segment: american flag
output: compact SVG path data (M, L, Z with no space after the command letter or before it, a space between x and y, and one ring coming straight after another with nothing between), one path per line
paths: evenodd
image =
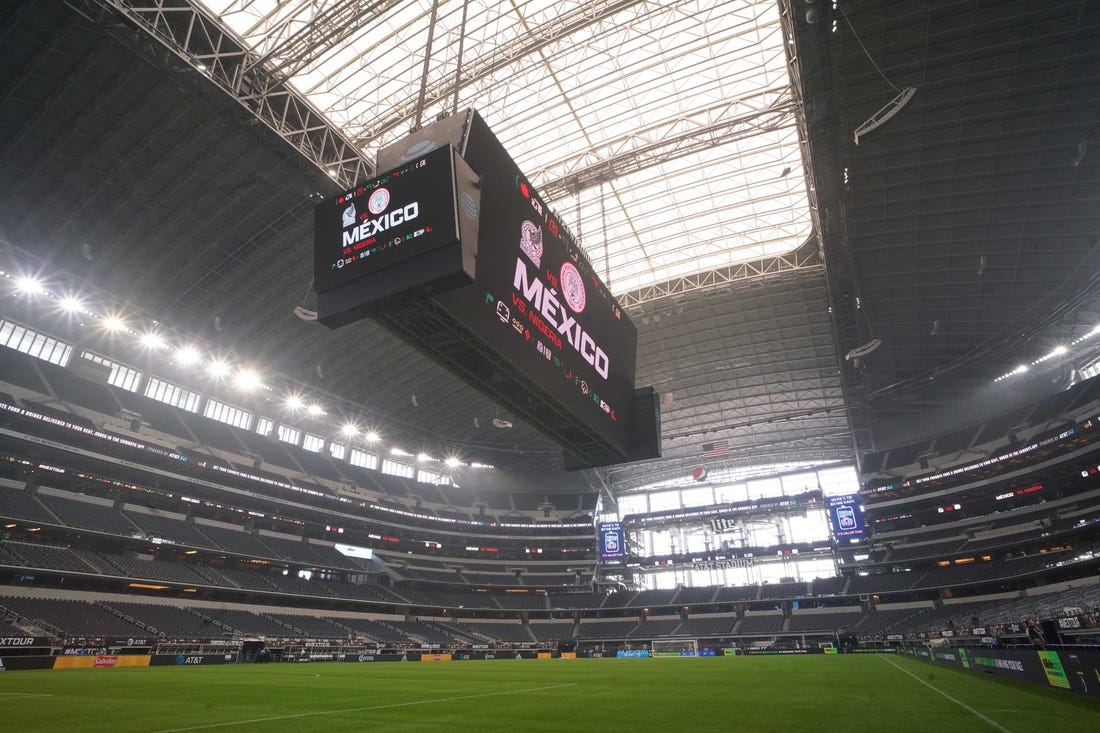
M714 441L716 442L702 444L702 457L713 458L725 456L729 454L729 440Z

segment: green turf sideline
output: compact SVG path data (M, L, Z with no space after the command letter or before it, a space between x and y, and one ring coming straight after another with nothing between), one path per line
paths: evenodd
M428 705L480 698L536 692L574 686L577 683L564 683L548 686L456 696L352 708L323 711L318 711L236 721L231 721L157 731L154 733L182 733L182 732L243 725L324 715L337 715L349 713L421 705ZM318 678L319 673L315 673Z
M610 730L643 733L650 731L780 733L876 732L997 733L969 711L886 664L878 655L698 658L690 662L649 659L506 660L425 663L324 663L12 672L0 673L0 730L24 732L139 733L185 728L214 733L410 733L446 731L488 733L606 733ZM1020 733L1100 730L1100 702L1076 694L928 664L902 656L889 660L955 699ZM4 699L2 693L53 697Z
M920 684L925 686L941 695L947 699L971 713L994 729L1003 733L1013 733L1009 729L998 723L972 707L958 700L942 690L923 680L916 675L906 670L886 656L879 657L904 674L910 677Z

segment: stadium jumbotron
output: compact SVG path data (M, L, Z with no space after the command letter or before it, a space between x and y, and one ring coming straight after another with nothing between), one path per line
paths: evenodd
M844 726L880 727L887 708L923 729L1020 731L1100 728L1100 552L1100 1L896 2L881 0L460 1L8 0L0 4L0 665L0 694L23 731L83 725L93 700L103 730L395 729L603 729L609 720L650 729L692 721L700 730L831 730L820 710L843 705ZM202 671L112 668L218 665Z

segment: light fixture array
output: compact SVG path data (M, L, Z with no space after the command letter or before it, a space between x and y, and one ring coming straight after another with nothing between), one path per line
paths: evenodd
M1059 345L1046 354L1034 360L1027 364L1020 364L1012 370L994 379L995 383L1000 382L1015 376L1026 373L1033 367L1048 361L1065 355L1069 353L1071 348L1100 334L1100 326L1096 326L1081 336L1071 341L1069 345Z
M119 311L96 310L77 295L53 292L39 277L1 270L0 276L13 284L12 297L43 298L53 302L63 311L77 317L82 317L109 334L132 336L146 352L166 354L171 364L188 368L205 368L208 376L231 383L240 393L275 392L257 368L233 363L231 359L211 355L204 357L201 349L190 338L181 337L176 347L171 345L167 329L155 320L130 316ZM318 419L326 417L328 412L324 405L298 392L290 392L283 398L283 406L288 412ZM377 444L383 439L376 429L365 430L350 420L339 428L337 439L352 440L359 439L368 444ZM396 457L416 457L418 463L434 463L440 460L425 452L414 454L394 445L388 453ZM463 461L453 454L442 460L447 467L494 468L490 464ZM81 327L88 327L85 322L77 322Z

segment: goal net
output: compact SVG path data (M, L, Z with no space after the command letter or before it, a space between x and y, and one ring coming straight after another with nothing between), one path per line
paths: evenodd
M651 651L654 656L698 656L698 651L697 640L692 639L687 640L653 639L651 647Z

